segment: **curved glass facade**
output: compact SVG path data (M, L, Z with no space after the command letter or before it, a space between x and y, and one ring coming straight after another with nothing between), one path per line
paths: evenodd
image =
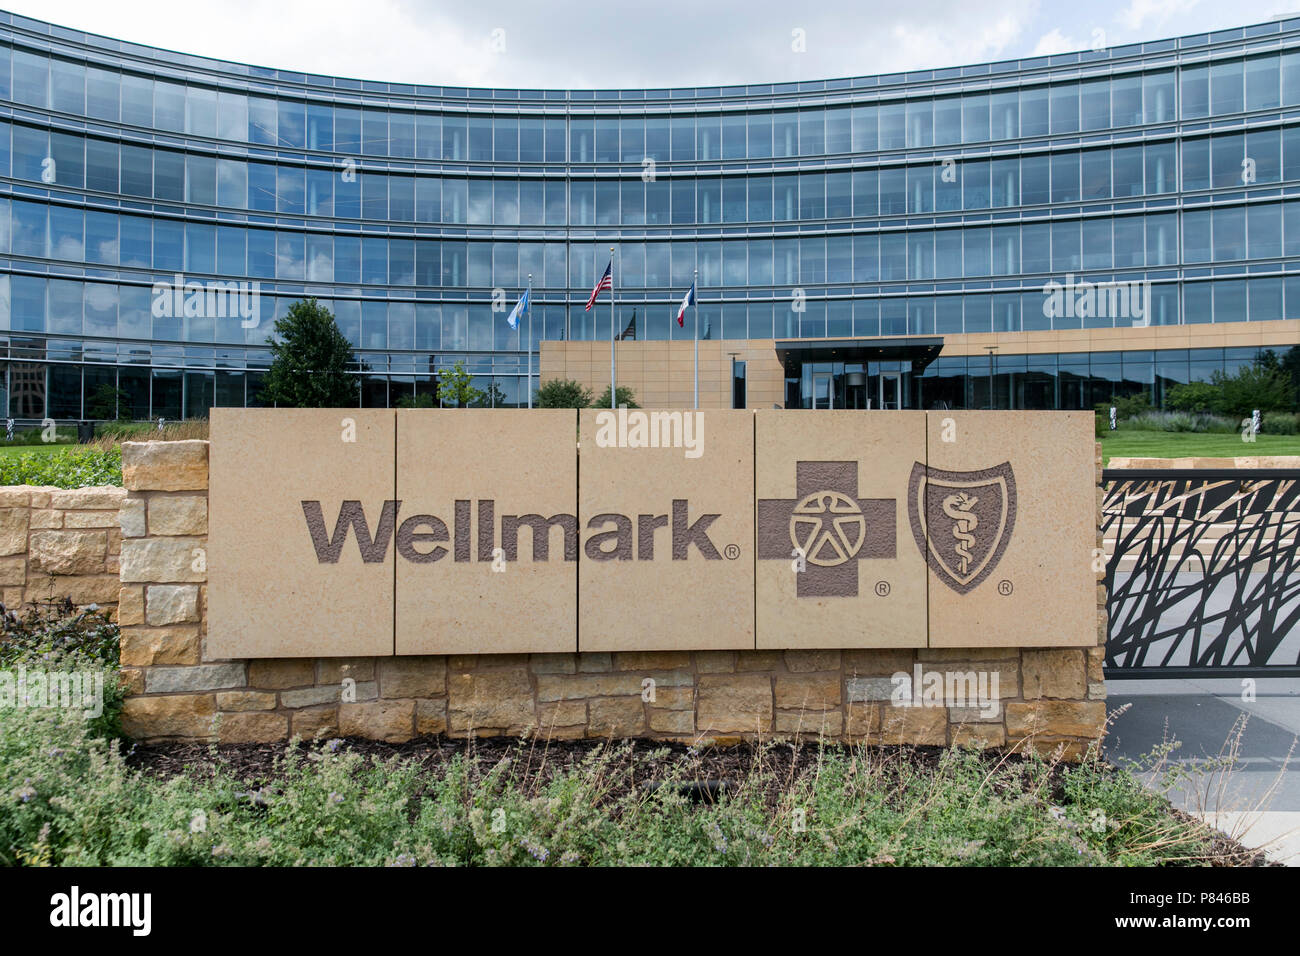
M380 407L433 389L432 370L462 358L495 404L524 405L528 346L503 318L531 274L534 340L609 339L607 306L585 313L583 304L614 247L620 329L636 309L638 340L682 338L671 316L698 271L701 329L716 340L869 339L1277 320L1300 315L1300 19L1099 51L888 76L725 88L573 91L436 88L315 76L168 53L3 14L0 18L0 307L9 413L20 418L91 416L91 396L105 383L121 388L134 417L203 415L211 405L255 404L271 326L293 300L314 295L331 307L358 354L358 404ZM1076 353L998 356L1010 406L1086 407L1094 379L1150 386L1202 376L1254 353L1217 349ZM1150 284L1145 315L1045 307L1045 285L1083 281ZM930 395L979 408L984 357L940 357L924 370ZM243 282L257 292L254 312L209 294ZM1051 377L1050 394L1033 385L1035 372Z

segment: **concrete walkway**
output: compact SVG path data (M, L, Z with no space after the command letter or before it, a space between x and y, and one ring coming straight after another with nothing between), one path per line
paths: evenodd
M1107 680L1109 714L1128 704L1128 709L1114 719L1104 748L1111 762L1140 761L1139 773L1149 784L1165 793L1176 806L1198 815L1250 847L1264 849L1272 860L1300 867L1300 732L1300 679L1260 678L1254 680L1254 700L1243 699L1243 681L1236 679L1188 680ZM1164 763L1187 774L1170 786L1161 785L1146 756L1166 740L1180 743Z

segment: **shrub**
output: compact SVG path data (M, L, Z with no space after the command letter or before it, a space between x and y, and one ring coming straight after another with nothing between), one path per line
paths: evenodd
M208 421L204 419L187 419L167 422L160 433L156 421L120 421L104 423L96 426L96 443L105 445L125 441L166 441L204 439L208 438Z
M599 748L548 774L528 765L528 747L487 767L479 758L456 755L440 770L406 758L368 759L336 741L306 749L287 747L269 778L244 779L227 766L165 781L128 768L114 744L94 739L76 722L45 713L0 714L0 763L11 773L12 799L0 799L0 861L68 865L659 865L1081 865L1203 862L1208 840L1204 824L1170 817L1167 802L1132 776L1092 761L1076 768L1062 768L1035 756L1011 762L956 749L923 764L904 753L833 747L817 752L803 772L783 771L771 752L759 751L715 803L693 804L677 788L702 770L689 751L672 759L666 749L639 755L630 747ZM651 773L659 788L642 785Z
M1193 432L1200 433L1229 434L1239 431L1239 424L1230 418L1204 413L1195 413L1183 411L1158 411L1152 410L1137 415L1126 422L1126 429L1134 431Z
M1171 410L1193 412L1208 412L1214 408L1220 395L1220 389L1211 383L1198 381L1172 386L1166 394L1166 404Z
M1266 434L1290 436L1300 434L1300 414L1294 414L1283 412L1270 412L1261 416L1260 432Z
M8 667L26 661L49 661L53 659L66 659L74 663L117 668L119 661L119 628L94 604L79 611L65 598L60 602L34 606L23 614L7 609L0 603L0 667Z
M122 485L120 445L108 447L91 446L70 449L66 452L20 453L0 457L0 485L47 485L62 488L73 488L100 485Z
M1126 396L1114 396L1107 402L1099 402L1094 407L1097 414L1102 416L1109 422L1109 411L1112 406L1116 408L1116 413L1118 421L1125 421L1144 412L1152 409L1150 394L1146 392L1141 392Z
M625 406L630 409L635 409L640 407L635 400L634 393L630 387L617 386L617 406ZM602 393L593 401L590 407L598 409L610 409L610 387L606 386Z
M120 628L93 604L78 612L67 598L62 601L34 607L23 614L0 607L0 669L12 675L20 666L30 673L97 672L102 676L103 712L89 718L80 710L71 712L75 719L85 724L85 734L102 738L117 738L120 734L119 718L125 695L118 673L120 650ZM0 723L7 722L7 708L0 702Z
M576 380L562 379L552 379L542 384L538 390L535 403L537 408L575 408L580 409L590 407L592 402L592 392Z
M1220 389L1220 396L1213 410L1240 418L1248 416L1255 410L1263 412L1291 410L1295 399L1289 373L1262 361L1251 365L1243 366L1231 374L1216 372L1212 374L1212 383Z

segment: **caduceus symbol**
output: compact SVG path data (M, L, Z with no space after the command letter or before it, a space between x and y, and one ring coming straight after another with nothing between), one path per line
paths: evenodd
M953 536L958 540L955 550L960 559L958 572L963 575L968 574L969 564L973 557L969 548L975 544L975 536L971 533L978 524L978 518L971 511L978 499L963 492L945 497L942 503L943 512L955 522L952 531Z

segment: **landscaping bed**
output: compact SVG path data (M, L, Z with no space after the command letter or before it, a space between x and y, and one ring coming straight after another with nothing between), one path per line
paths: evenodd
M153 744L132 746L125 762L146 777L199 791L241 783L227 812L270 815L271 806L294 802L305 776L345 764L352 779L404 777L401 818L416 831L434 818L450 833L462 827L466 838L455 858L409 851L397 862L479 864L874 865L1267 865L1266 859L1180 811L1141 786L1131 774L1092 759L1076 766L1038 757L927 748L774 743L700 747L647 741L456 740L428 737L400 744L354 739L266 745ZM368 795L329 791L339 807Z
M0 672L61 672L102 675L102 707L87 711L85 699L52 706L0 702L0 865L72 866L758 865L1261 866L1265 859L1177 810L1136 776L1144 768L1116 769L1092 754L1076 765L1033 753L1022 757L993 751L784 742L710 746L644 741L453 740L437 736L399 744L354 739L248 745L136 744L120 736L119 629L98 610L77 611L65 602L19 615L0 608Z

